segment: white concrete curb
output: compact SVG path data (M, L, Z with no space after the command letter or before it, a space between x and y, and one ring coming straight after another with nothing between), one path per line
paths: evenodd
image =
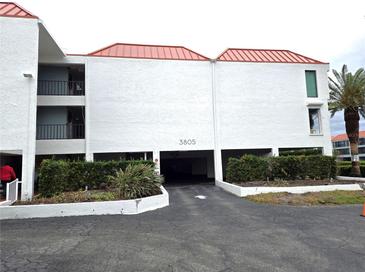
M341 176L336 176L336 179L340 180L353 181L360 181L365 183L365 178L361 177L357 177Z
M359 184L345 184L331 185L309 186L304 186L282 187L242 187L229 183L222 181L216 180L216 185L220 187L226 191L231 193L239 197L243 197L251 195L255 195L265 193L272 193L285 192L299 194L310 192L330 191L339 190L363 190Z
M74 216L93 215L103 215L122 214L128 215L137 214L165 207L169 205L169 195L165 188L161 186L162 194L149 197L131 200L110 201L100 202L89 202L75 203L53 204L28 205L8 206L0 207L0 220L9 219L40 218Z

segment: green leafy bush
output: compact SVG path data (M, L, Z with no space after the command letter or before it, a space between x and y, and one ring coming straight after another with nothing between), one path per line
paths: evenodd
M272 157L268 159L269 163L270 173L270 178L281 179L289 179L293 180L301 178L300 177L302 173L303 175L305 168L304 162L303 160L304 156L280 156L278 157Z
M316 156L312 155L310 156L306 156L305 159L306 165L306 169L302 177L306 176L310 178L311 179L319 179L334 178L336 177L337 167L335 157L327 156L321 156L323 155Z
M337 164L337 175L342 176L351 176L352 161L338 161ZM362 177L365 177L365 161L360 161L360 169Z
M232 158L229 159L227 167L227 181L232 182L243 182L259 180L263 180L268 177L272 180L285 180L308 179L319 179L334 178L336 175L336 162L334 157L318 155L298 156L261 157L249 155L244 155L240 159Z
M43 197L50 197L59 194L64 191L67 186L68 169L68 165L66 161L61 160L57 161L51 160L44 160L41 167L39 177L39 191Z
M239 159L235 158L231 158L228 160L227 171L227 180L231 182L241 182L257 180L262 180L266 179L268 170L268 161L264 158L251 155L244 155Z
M318 155L322 155L322 153L321 149L317 149L313 148L314 149L302 149L290 150L282 151L280 152L280 156L301 156Z
M98 161L94 162L78 161L69 161L48 159L42 161L40 169L39 180L39 193L44 197L49 197L65 191L76 191L81 189L85 189L86 185L90 189L100 189L102 184L108 183L108 177L114 174L119 170L125 170L127 166L132 165L145 164L154 168L154 163L151 161L136 160L132 161Z
M351 171L352 167L351 165L349 166L338 166L337 169L337 174L340 176L351 176ZM360 169L362 177L365 177L365 166L361 164Z
M161 193L160 187L163 181L163 176L156 174L153 167L149 165L145 164L139 164L137 165L128 165L125 170L120 169L114 176L109 176L110 182L112 182L113 186L118 189L120 198L134 199L154 195Z

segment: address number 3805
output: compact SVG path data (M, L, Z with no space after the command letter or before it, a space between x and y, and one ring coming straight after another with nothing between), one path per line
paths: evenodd
M179 145L196 145L196 140L194 139L180 139L179 141Z

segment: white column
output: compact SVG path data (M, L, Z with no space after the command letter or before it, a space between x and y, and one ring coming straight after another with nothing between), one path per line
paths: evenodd
M85 63L85 83L84 87L85 93L85 119L84 123L85 133L85 160L88 161L93 162L94 160L94 156L92 152L90 150L90 105L90 99L88 90L89 84L89 68L87 60Z
M275 147L272 148L272 154L271 152L272 156L279 156L279 148Z
M22 157L22 175L21 182L22 180L21 187L21 200L28 200L32 198L33 197L34 187L34 180L35 160L35 156L34 152L23 152Z
M211 63L211 67L212 93L212 103L213 125L214 147L214 156L215 180L223 180L223 172L222 159L221 150L220 139L219 132L220 134L219 125L219 120L218 122L219 117L217 105L216 84L216 61L212 59Z
M37 102L37 76L38 72L36 67L32 78L23 79L28 82L28 121L26 137L27 137L26 143L26 147L22 150L22 173L21 196L21 200L27 200L32 199L34 191L34 184L35 162L36 140L36 124Z
M214 150L214 160L215 176L215 180L223 180L223 174L222 157L221 150L217 149L218 150Z
M333 149L332 142L328 142L330 143L327 143L327 145L323 147L323 155L332 156L333 154Z
M94 160L94 154L89 152L90 153L86 153L85 156L85 160L91 162L95 161Z
M155 170L159 175L160 173L160 151L153 151L153 160L155 164Z

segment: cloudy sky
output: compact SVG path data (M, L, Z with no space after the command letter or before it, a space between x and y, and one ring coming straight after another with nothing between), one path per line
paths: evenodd
M331 69L339 70L346 63L351 71L365 66L365 0L359 0L205 0L186 0L182 1L166 0L105 0L101 1L81 0L17 0L19 4L41 18L52 35L66 53L87 53L116 42L176 45L183 45L211 58L215 58L225 49L229 47L250 48L288 49L331 64ZM343 113L338 113L331 120L332 134L342 133L344 129ZM365 131L365 122L362 118L361 127Z

